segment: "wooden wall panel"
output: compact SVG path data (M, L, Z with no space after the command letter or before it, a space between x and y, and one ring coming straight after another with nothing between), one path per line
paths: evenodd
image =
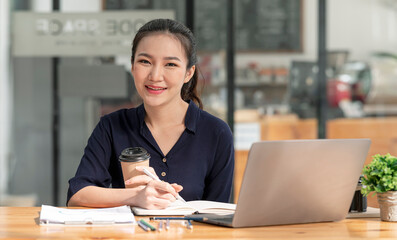
M353 119L338 119L327 121L327 138L370 138L372 142L365 164L369 164L372 160L372 156L376 154L384 154L389 153L397 157L397 117L389 117L387 118L375 118ZM378 207L376 196L368 195L368 206L374 207Z

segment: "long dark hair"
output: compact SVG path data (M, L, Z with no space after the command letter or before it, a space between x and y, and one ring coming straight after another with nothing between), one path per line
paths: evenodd
M132 49L131 62L134 62L136 50L139 43L143 38L153 33L158 32L162 32L169 33L176 37L181 43L186 53L188 61L187 68L188 69L197 64L196 43L195 37L189 28L178 22L174 20L168 19L156 19L148 22L139 29L133 41L132 45ZM201 110L203 107L202 102L198 94L197 87L198 80L197 69L196 65L196 69L192 77L189 82L185 83L182 87L181 94L182 99L185 101L191 100L195 102Z

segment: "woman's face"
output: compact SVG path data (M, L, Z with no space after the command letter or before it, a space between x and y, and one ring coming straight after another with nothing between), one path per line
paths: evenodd
M154 33L143 38L139 43L136 50L134 62L132 63L131 72L134 78L136 89L143 100L145 105L150 106L164 106L170 104L177 104L183 101L180 94L183 84L188 82L194 74L195 66L187 70L186 67L188 63L184 48L179 40L166 33Z

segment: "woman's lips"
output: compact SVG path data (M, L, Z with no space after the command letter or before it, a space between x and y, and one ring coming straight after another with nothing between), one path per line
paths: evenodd
M153 86L145 85L146 88L149 93L155 94L159 94L165 91L167 88L160 87L156 86Z

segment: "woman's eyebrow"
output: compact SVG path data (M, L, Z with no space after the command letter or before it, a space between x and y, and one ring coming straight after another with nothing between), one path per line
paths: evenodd
M139 53L138 56L143 56L148 58L152 58L153 57L149 54L145 53Z
M181 62L182 62L178 57L170 56L162 58L165 60L175 60ZM139 53L138 56L143 56L151 59L153 58L152 55L151 55L147 53Z
M163 59L168 60L175 60L181 62L181 60L177 57L166 57Z

